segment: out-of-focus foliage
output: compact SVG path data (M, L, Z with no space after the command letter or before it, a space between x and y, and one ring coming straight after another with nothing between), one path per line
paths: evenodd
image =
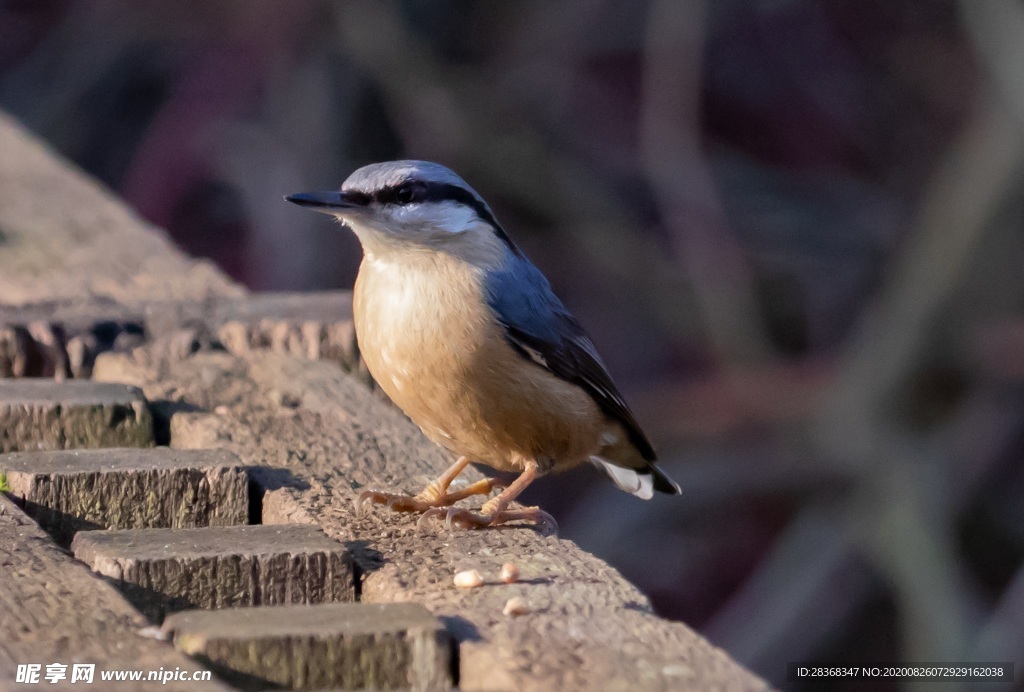
M434 159L453 167L477 188L593 335L685 494L643 504L583 470L540 482L530 497L555 511L567 536L608 559L650 593L660 613L688 621L769 680L785 686L785 662L801 660L979 661L1024 660L1024 240L1024 7L1016 0L566 0L562 2L148 0L9 0L0 5L0 104L112 187L192 253L209 256L250 287L287 289L350 286L361 253L349 234L281 202L282 193L335 186L358 164L400 157Z

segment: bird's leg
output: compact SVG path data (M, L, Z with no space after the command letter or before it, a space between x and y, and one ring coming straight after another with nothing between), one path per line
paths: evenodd
M500 481L495 479L485 478L471 484L457 491L449 492L445 493L444 502L446 505L450 505L461 500L477 495L489 495L496 488L503 488L506 486Z
M414 499L430 504L435 503L446 497L447 491L450 485L455 479L467 466L470 460L465 456L461 456L436 479L430 482L421 492L416 495Z
M518 510L508 510L507 508L529 484L539 476L539 465L533 460L526 462L525 468L518 478L514 481L498 495L484 503L478 512L453 507L447 510L435 508L426 511L420 521L433 516L444 516L446 523L449 527L454 523L467 528L478 528L497 525L515 521L530 521L546 532L557 530L557 524L552 516L537 507L529 507Z
M448 493L448 488L454 480L469 464L469 458L462 456L436 479L428 484L421 492L414 496L387 493L370 490L362 491L356 501L357 510L367 503L383 504L396 511L407 512L421 512L434 508L447 507L463 499L478 494L487 495L500 484L488 478L478 481L458 491Z

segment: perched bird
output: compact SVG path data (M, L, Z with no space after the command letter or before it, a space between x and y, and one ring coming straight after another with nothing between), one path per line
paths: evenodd
M605 368L590 338L553 292L544 276L509 238L482 197L447 167L425 161L395 161L368 165L353 172L338 192L301 193L285 197L289 201L336 217L357 235L364 252L354 290L354 319L360 353L376 382L432 441L459 456L459 460L415 497L367 490L359 501L378 502L400 511L420 511L469 528L522 520L554 526L552 517L536 507L511 511L509 504L538 476L589 461L605 472L618 487L646 500L656 491L679 495L679 486L655 465L655 452ZM472 460L520 476L476 511L446 507L474 494L488 495L497 485L489 479L449 493L450 484Z

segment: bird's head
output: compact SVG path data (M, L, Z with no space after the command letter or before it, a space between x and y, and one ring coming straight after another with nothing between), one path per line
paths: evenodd
M489 207L479 194L451 170L436 163L406 160L378 163L365 166L352 173L337 192L320 192L302 193L286 196L287 201L336 217L354 231L368 254L378 256L411 251L436 250L467 257L492 257L497 260L505 253L518 251L502 230Z

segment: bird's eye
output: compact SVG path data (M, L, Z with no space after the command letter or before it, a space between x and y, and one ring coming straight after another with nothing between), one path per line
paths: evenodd
M398 204L408 204L415 201L416 193L415 188L410 184L403 184L395 190L395 199Z

